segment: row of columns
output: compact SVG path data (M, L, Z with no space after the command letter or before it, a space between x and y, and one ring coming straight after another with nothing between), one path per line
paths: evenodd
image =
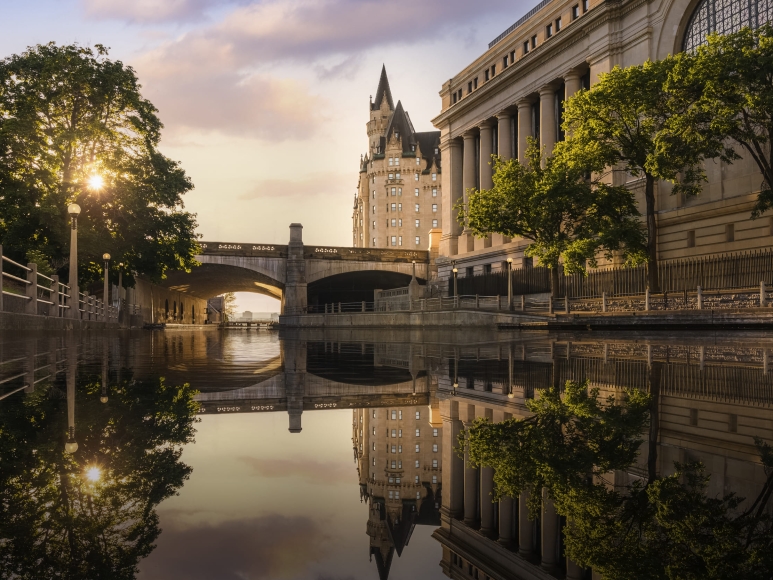
M516 101L517 128L516 143L511 140L511 122L512 112L505 110L495 115L496 123L487 120L463 133L461 141L455 137L441 143L443 174L443 192L448 198L443 200L443 216L444 231L440 245L440 254L446 257L474 250L474 239L469 230L460 227L452 206L461 198L468 203L467 190L478 187L479 176L481 189L490 189L493 185L493 169L491 165L491 156L493 152L493 128L497 126L497 151L499 156L507 160L516 156L523 164L529 139L532 134L532 107L536 100L532 96ZM559 85L549 84L539 90L539 143L549 154L555 145L557 137L555 129L556 125L555 96ZM564 95L567 99L580 90L582 83L580 71L572 70L564 76Z
M480 529L480 533L488 537L498 536L498 542L508 548L514 547L514 501L518 503L518 519L517 523L518 537L518 551L523 557L532 558L535 549L534 532L534 521L530 520L527 504L529 497L528 492L523 492L518 498L502 497L498 504L498 514L496 514L497 505L492 500L494 489L494 469L490 467L475 468L470 465L469 447L465 445L463 459L454 452L460 431L470 427L475 417L476 406L452 401L445 403L442 413L444 434L443 451L443 485L451 492L444 495L444 508L451 519L462 519L465 525ZM550 572L559 569L560 518L551 500L543 494L543 509L540 519L541 566ZM584 571L567 558L566 579L571 580L581 580ZM483 409L481 416L493 419L492 409Z

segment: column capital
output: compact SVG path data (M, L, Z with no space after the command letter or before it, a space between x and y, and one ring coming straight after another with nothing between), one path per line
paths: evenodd
M519 99L516 103L517 106L519 111L530 108L534 102L533 99L529 98L521 98L523 99Z
M510 112L503 111L501 112L496 114L495 116L499 121L508 120L513 116Z
M451 139L441 140L439 147L441 151L454 148L461 148L462 144L458 138L449 138Z
M557 89L556 85L552 84L547 84L539 89L540 100L546 96L550 95L554 95Z
M478 135L476 131L472 129L469 129L462 134L463 139L466 141L471 140L477 138Z
M479 131L488 130L492 128L493 124L490 120L486 120L479 123L478 126Z
M565 83L573 81L579 81L582 76L577 69L572 69L564 74L563 76Z

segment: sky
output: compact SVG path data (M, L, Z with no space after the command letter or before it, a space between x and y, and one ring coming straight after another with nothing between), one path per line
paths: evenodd
M289 240L289 223L303 223L305 243L346 246L351 244L351 213L357 185L359 156L366 152L369 95L375 95L382 63L386 66L393 97L402 101L418 131L433 130L431 119L439 113L441 85L485 51L488 43L530 9L536 0L393 0L389 2L370 0L0 0L0 56L18 53L31 45L50 42L108 45L111 57L135 68L145 97L155 104L164 125L161 152L181 163L196 187L185 198L186 209L197 214L198 231L206 241L283 244ZM239 310L278 311L278 301L256 295L238 295Z

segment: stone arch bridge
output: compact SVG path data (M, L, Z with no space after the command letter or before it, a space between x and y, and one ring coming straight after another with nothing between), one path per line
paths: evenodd
M414 274L421 285L430 278L430 252L416 250L315 246L303 245L301 224L290 224L290 242L286 245L250 243L201 242L203 252L195 258L202 264L189 273L171 272L163 284L171 289L182 291L202 299L206 299L228 292L254 292L280 299L282 313L302 312L310 305L338 302L373 301L373 292L377 289L389 289L407 286Z

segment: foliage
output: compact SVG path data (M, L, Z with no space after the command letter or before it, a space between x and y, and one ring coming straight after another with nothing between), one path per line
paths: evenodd
M676 465L675 474L645 482L632 476L628 486L607 479L611 472L628 470L636 461L643 431L649 419L650 396L636 391L625 391L620 401L610 398L603 404L598 403L598 389L587 390L587 383L569 382L562 397L557 387L538 392L538 398L527 402L532 417L493 424L479 418L460 440L469 446L470 460L476 464L495 468L496 495L514 497L529 491L529 509L532 514L541 508L541 489L546 489L559 514L566 516L569 523L564 530L567 554L581 566L590 566L608 580L626 580L634 577L640 580L769 579L773 570L773 539L769 503L773 487L773 452L768 445L756 440L768 477L759 496L742 512L744 499L731 494L716 498L706 496L708 479L701 464Z
M34 393L5 401L0 411L0 578L134 579L139 561L150 553L160 532L155 507L178 490L191 473L191 468L180 461L182 445L193 441L196 404L193 398L195 392L188 385L170 386L162 379L143 381L123 380L109 389L108 403L100 403L101 382L90 377L80 377L77 394L76 435L80 448L73 456L64 452L67 424L66 402L59 382L45 389L38 385ZM102 475L98 482L88 481L86 470L98 466Z
M35 249L27 250L26 257L27 263L33 263L37 264L37 271L41 274L50 277L56 273L53 267L51 266L47 256L39 250Z
M664 89L665 81L682 56L647 62L642 65L623 68L616 67L607 73L599 75L598 82L589 90L579 92L565 102L564 129L569 137L564 144L566 162L576 168L603 174L609 170L644 179L644 193L646 209L648 269L650 289L656 293L659 289L657 266L657 224L655 218L655 181L661 179L676 183L672 193L697 194L705 178L701 163L707 156L711 157L714 151L705 151L695 146L695 142L680 139L674 134L667 154L657 144L658 135L675 111L673 102Z
M223 294L224 301L224 310L223 314L225 315L226 319L231 319L235 317L236 311L236 298L235 293L231 292Z
M186 270L193 266L197 248L194 215L183 211L182 195L193 187L182 168L157 150L162 125L152 104L142 97L134 70L119 61L108 60L106 47L85 48L76 45L58 46L54 43L39 45L0 61L0 239L7 253L19 260L31 249L45 254L62 277L68 269L70 228L67 205L74 202L83 208L79 220L79 272L81 284L101 279L102 253L110 252L114 271L123 263L124 279L131 285L135 272L159 281L168 269ZM105 183L101 188L90 187L90 178L99 174Z
M538 257L540 263L554 271L554 294L559 264L562 261L565 273L585 272L587 262L595 267L597 254L603 251L609 258L614 251L621 249L630 263L642 260L643 235L633 194L623 187L614 187L599 181L586 179L584 169L568 164L561 153L545 159L533 138L527 151L528 161L525 165L514 159L506 161L494 156L493 188L489 190L469 190L468 207L458 204L460 222L465 223L475 235L482 236L494 231L510 237L521 236L534 242L526 249L526 255Z
M686 143L694 149L704 149L729 162L740 157L738 147L755 162L764 179L752 216L757 217L773 206L773 149L770 144L773 133L773 26L766 24L755 31L747 27L735 33L726 35L710 34L705 45L690 54L680 55L677 65L669 73L665 86L679 113L668 120L664 130L658 137L659 157L665 158L675 149L674 143Z

